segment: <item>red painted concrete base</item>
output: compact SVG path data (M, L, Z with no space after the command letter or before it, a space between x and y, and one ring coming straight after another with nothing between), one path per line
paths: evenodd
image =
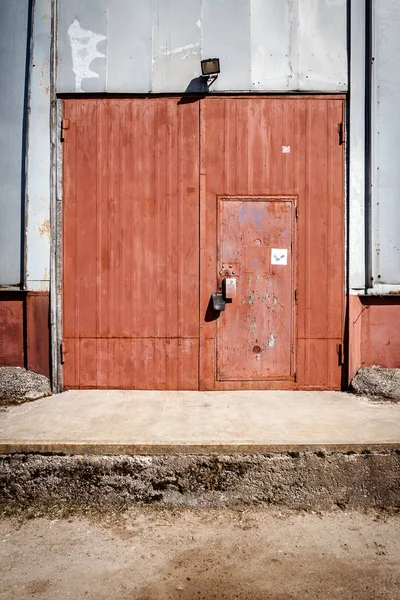
M14 366L25 367L43 375L50 376L50 339L49 316L49 294L45 292L2 292L0 296L0 366Z

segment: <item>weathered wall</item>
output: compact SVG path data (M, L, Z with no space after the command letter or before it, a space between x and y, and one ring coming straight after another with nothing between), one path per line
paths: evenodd
M380 292L386 291L385 286L400 285L400 149L399 145L400 131L400 71L398 65L398 58L400 54L400 3L396 0L374 0L373 5L372 80L372 117L371 121L372 135L372 221L371 225L372 243L372 267L373 287Z
M361 342L362 320L362 314L363 306L362 306L359 295L349 295L348 300L348 313L347 317L348 321L347 330L348 334L347 345L347 366L348 370L346 383L350 383L361 365Z
M51 0L34 0L33 22L34 34L32 42L30 70L29 110L27 172L26 242L27 246L26 271L26 285L28 290L49 290L50 268L50 163L51 158L50 141L50 51L51 29Z
M388 368L400 368L400 298L396 296L358 296L352 295L350 299L349 308L349 383L354 376L360 366L368 367L377 366Z
M24 367L24 293L20 292L1 292L0 299L0 366L15 366Z
M0 296L0 366L14 366L25 367L43 375L50 376L50 340L49 317L49 294L45 292L3 292Z
M122 92L127 93L180 92L199 89L200 59L218 55L221 61L221 74L211 90L218 91L307 91L342 92L347 89L347 5L346 0L222 0L82 0L59 0L58 75L57 92Z
M20 286L22 279L22 234L24 203L25 121L26 113L25 98L27 86L27 51L30 5L30 0L2 0L0 6L0 79L1 83L0 104L0 182L0 286Z
M365 309L362 316L361 357L363 366L369 366L376 365L388 368L400 368L400 299L396 298L384 297L386 298L362 298L362 304Z

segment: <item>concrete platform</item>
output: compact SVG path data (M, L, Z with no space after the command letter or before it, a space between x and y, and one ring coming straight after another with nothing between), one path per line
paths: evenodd
M8 409L0 414L0 507L5 504L31 509L35 506L129 506L135 503L165 503L174 505L203 506L278 505L296 509L315 510L345 508L394 508L400 505L400 404L380 403L338 392L208 392L74 391Z
M377 402L341 392L295 392L279 391L197 392L97 391L71 391L20 406L11 407L0 413L0 454L41 452L46 453L120 455L162 455L182 452L190 454L235 453L263 453L313 449L320 447L330 450L357 451L379 449L383 446L394 449L400 447L400 404Z

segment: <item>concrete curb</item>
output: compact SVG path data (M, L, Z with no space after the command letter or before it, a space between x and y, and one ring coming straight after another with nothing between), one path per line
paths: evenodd
M183 454L126 456L83 455L63 456L36 454L8 454L0 457L0 505L12 504L20 507L81 505L107 507L111 506L126 507L136 503L156 503L180 506L203 506L207 507L251 505L273 505L296 509L312 510L384 508L389 509L400 506L400 449L381 448L380 452L365 448L361 451L335 452L320 448L304 451L274 452L270 454Z
M311 452L357 453L364 454L373 452L384 453L396 451L400 452L400 443L387 442L358 443L316 444L209 444L194 443L183 444L141 444L117 443L65 442L37 441L33 442L15 442L11 441L0 441L0 455L17 454L83 455L118 456L123 455L136 456L193 455L253 455L257 454L264 455L287 453Z

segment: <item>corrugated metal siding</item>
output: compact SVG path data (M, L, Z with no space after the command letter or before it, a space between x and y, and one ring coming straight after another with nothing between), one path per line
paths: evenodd
M217 286L216 243L216 196L225 195L289 195L298 197L298 246L299 252L298 275L298 322L297 385L301 387L340 388L341 369L338 364L337 344L342 343L344 308L344 195L343 146L339 145L337 126L343 119L343 99L297 98L206 98L202 104L201 157L201 198L203 233L201 279L204 283L201 299L203 313L211 295ZM216 322L203 322L201 328L201 386L206 389L235 389L249 387L265 387L265 382L215 382ZM285 387L282 381L274 387Z
M105 92L144 93L183 92L189 87L195 90L200 74L200 59L212 56L220 56L222 72L210 91L310 91L339 92L347 90L347 4L345 0L176 0L59 0L59 35L58 92Z
M179 104L177 99L143 99L66 101L64 113L71 123L64 144L64 333L66 355L64 369L65 387L102 387L152 389L196 389L198 385L198 298L199 292L198 243L198 103Z

